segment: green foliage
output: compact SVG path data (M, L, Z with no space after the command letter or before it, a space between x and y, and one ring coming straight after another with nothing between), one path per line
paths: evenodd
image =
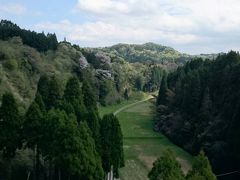
M152 170L149 172L148 176L150 180L184 180L184 176L182 170L181 171L181 166L177 161L175 156L172 151L168 150L166 151L165 151L163 155L154 162Z
M209 158L215 173L221 173L230 171L234 169L238 169L238 165L240 161L239 151L240 147L239 135L240 125L239 121L240 117L239 109L240 105L240 100L239 87L240 82L238 77L240 76L240 57L239 53L231 51L230 53L220 55L213 61L198 59L189 62L184 66L169 74L168 81L168 87L172 94L172 103L167 103L165 112L159 109L159 119L157 125L161 131L167 134L167 136L177 144L183 147L194 154L198 154L201 149L204 150Z
M163 104L163 105L167 103L167 97L166 95L168 87L167 84L167 75L165 72L164 75L163 75L160 87L158 96L157 101L157 103L158 105Z
M44 33L37 33L33 31L22 29L15 24L10 21L6 20L1 20L0 25L0 39L5 40L6 40L12 37L19 36L22 38L23 42L23 43L35 48L40 51L55 50L57 49L58 42L55 34L49 34L49 32L46 36Z
M85 105L87 109L91 109L96 110L97 108L97 104L96 95L94 93L92 88L89 83L85 80L84 79L82 87L83 99Z
M36 179L39 179L40 175L40 171L39 173L40 167L40 158L41 148L40 146L42 142L43 138L42 139L44 132L44 115L42 111L41 113L41 109L36 102L33 102L30 106L25 116L25 120L23 126L24 139L26 140L27 146L27 147L31 148L35 151L36 148L36 155L35 153L36 159L35 171Z
M48 120L46 126L47 130L49 130L49 134L46 138L47 142L45 142L46 148L46 154L58 168L62 174L67 173L73 178L84 179L103 179L103 171L102 171L100 158L97 153L95 149L94 142L90 135L90 131L85 123L81 122L78 126L75 116L71 114L67 115L62 111L55 110L51 110L48 114ZM52 139L47 139L50 137Z
M60 85L58 81L54 75L49 81L48 88L48 94L47 99L48 97L46 104L47 109L54 108L58 106L59 102L61 99L61 90Z
M6 61L5 61L4 65L8 70L13 71L11 70L16 70L18 67L17 61L14 59L10 59Z
M24 134L27 144L27 146L34 149L36 144L39 145L41 137L42 137L43 130L44 116L39 106L36 102L33 102L30 106L25 116L24 127Z
M77 77L71 77L68 81L65 89L64 94L65 103L62 104L65 105L65 108L62 109L65 109L67 112L71 112L72 107L73 108L75 113L77 117L78 122L84 120L87 113L87 111L83 101L83 97L81 88L79 80L78 81Z
M148 43L140 45L128 44L118 44L108 48L100 49L106 52L109 52L123 58L124 59L130 62L148 62L146 61L162 63L165 62L173 62L182 59L189 59L190 56L183 54L180 53L173 49L173 48L160 45L152 43ZM181 61L178 62L181 63Z
M7 93L2 96L2 103L0 109L0 130L1 128L0 135L0 148L3 152L3 156L7 157L8 158L13 157L17 148L20 147L22 135L21 134L21 123L20 116L18 110L18 108L14 98L12 94L8 93Z
M143 87L143 77L139 76L138 76L135 81L135 88L139 91L141 91Z
M209 163L208 159L202 151L201 151L199 155L198 155L194 164L193 165L192 170L188 172L186 179L188 180L191 179L191 180L196 179L212 180L216 180L217 179L215 175L213 174L210 163Z
M101 123L101 128L100 133L101 131L102 151L102 158L103 168L105 172L109 172L111 168L112 165L113 167L114 176L118 178L119 175L118 168L125 166L124 165L123 144L121 128L117 118L112 114L107 114L109 115L104 115L102 120Z
M81 89L79 81L77 78L78 77L71 77L68 81L66 85L66 87L64 93L64 97L68 102L72 102L76 99L78 99L82 98Z

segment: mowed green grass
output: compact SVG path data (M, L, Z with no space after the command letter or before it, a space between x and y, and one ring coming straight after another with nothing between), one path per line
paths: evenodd
M99 106L99 108L98 108L100 116L103 117L103 115L111 113L113 113L119 109L127 105L134 103L138 101L143 100L149 97L151 95L144 93L138 93L136 94L131 98L129 100L125 100L118 104L113 105L109 106Z
M156 159L162 155L163 151L168 148L175 152L178 160L181 164L184 171L187 172L191 166L194 158L186 152L177 146L173 144L163 135L159 133L153 131L153 124L155 104L150 101L145 101L145 102L132 106L118 113L117 116L120 122L123 134L124 151L125 159L125 167L120 169L120 179L127 180L143 180L148 179L147 176L148 172L152 169L152 164ZM111 112L118 110L110 106L108 109L115 110Z

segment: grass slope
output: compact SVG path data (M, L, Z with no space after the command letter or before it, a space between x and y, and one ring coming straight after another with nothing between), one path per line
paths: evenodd
M152 163L156 160L157 157L161 156L162 152L168 148L169 148L175 152L177 156L177 158L181 164L184 171L187 172L191 166L193 159L193 157L187 153L177 146L173 144L163 135L153 131L152 129L153 125L153 115L154 105L152 101L146 101L130 107L118 113L117 116L119 118L124 138L125 167L120 170L120 178L123 179L139 180L143 179L147 179L147 175L152 167ZM105 107L105 113L107 108L108 108L109 112L113 110L112 112L116 111L115 107ZM122 105L120 108L124 106Z

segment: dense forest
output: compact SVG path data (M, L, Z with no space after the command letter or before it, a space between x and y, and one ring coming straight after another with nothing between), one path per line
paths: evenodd
M38 51L43 52L49 50L56 50L57 48L58 42L55 34L50 34L49 32L46 36L43 32L41 33L37 33L33 31L22 29L18 26L10 21L6 20L1 20L0 25L0 39L2 40L6 40L12 37L18 36L22 38L23 43L37 49Z
M87 81L80 82L76 76L69 79L67 83L63 94L61 94L59 83L54 76L50 78L46 76L42 76L39 81L35 98L24 115L18 111L19 107L11 93L7 93L3 95L0 110L0 146L1 153L0 164L0 179L57 179L104 179L105 174L111 170L111 165L113 168L114 176L118 178L118 168L124 166L124 161L121 129L117 118L112 114L106 115L101 119L98 113L96 98Z
M157 108L158 114L155 129L159 130L169 137L174 142L193 154L198 154L200 150L204 151L208 157L215 173L218 174L236 171L240 169L240 158L239 153L240 149L240 120L240 96L239 92L240 76L240 55L236 52L232 51L228 53L220 55L214 61L198 59L188 62L183 67L179 67L176 71L163 76L158 98L157 101ZM223 178L227 179L236 179L235 174Z

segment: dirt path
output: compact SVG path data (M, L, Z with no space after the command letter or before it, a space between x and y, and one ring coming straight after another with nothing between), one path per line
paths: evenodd
M134 106L138 104L149 100L155 97L151 96L143 100L135 102L136 103L129 104L123 107L122 107L113 113L115 115L116 115L122 111L130 107Z

